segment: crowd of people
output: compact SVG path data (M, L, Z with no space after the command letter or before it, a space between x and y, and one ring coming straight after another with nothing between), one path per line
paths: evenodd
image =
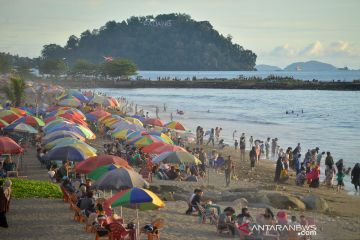
M289 216L285 210L279 210L276 216L270 208L265 208L264 213L253 216L245 205L238 214L233 207L226 207L221 212L221 207L210 200L208 200L201 189L195 189L189 198L188 203L187 215L198 214L200 223L205 223L208 218L211 224L215 224L218 234L226 233L233 237L238 236L242 239L309 239L308 236L300 236L301 229L309 229L309 225L315 225L314 218L306 217L300 214L299 219L296 215ZM263 228L263 226L273 226L274 228ZM276 225L280 225L280 228L275 228ZM282 229L281 226L287 226Z

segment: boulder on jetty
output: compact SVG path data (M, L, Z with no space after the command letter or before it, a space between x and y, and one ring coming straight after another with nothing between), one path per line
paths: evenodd
M312 195L308 195L301 198L301 199L305 204L307 209L321 212L325 212L329 210L329 207L326 201L322 198L318 196Z

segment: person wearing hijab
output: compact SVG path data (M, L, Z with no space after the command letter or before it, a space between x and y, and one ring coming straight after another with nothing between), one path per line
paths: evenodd
M358 190L359 185L360 187L360 164L358 163L357 162L351 172L351 177L352 183L354 186L357 193Z
M7 180L4 182L4 186L0 188L0 227L7 228L8 228L8 222L7 224L6 214L9 210L10 201L11 191L11 187L12 183L11 180Z

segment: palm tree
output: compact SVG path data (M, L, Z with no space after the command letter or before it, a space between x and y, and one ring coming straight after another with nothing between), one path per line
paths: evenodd
M10 82L1 88L1 90L12 103L15 106L20 106L22 101L25 97L25 91L26 85L25 87L25 82L22 78L18 77L12 77L14 76L10 77Z

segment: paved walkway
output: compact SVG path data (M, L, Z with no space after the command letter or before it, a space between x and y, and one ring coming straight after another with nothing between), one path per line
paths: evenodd
M69 208L69 204L63 202L62 199L11 199L10 211L7 215L9 225L9 229L0 229L0 240L16 240L25 239L29 240L50 239L59 239L63 240L74 239L93 239L95 238L94 234L86 233L84 229L84 224L73 221L73 213ZM49 181L46 168L40 167L40 164L37 159L35 149L29 149L23 159L23 168L24 172L20 175L26 175L30 179Z

